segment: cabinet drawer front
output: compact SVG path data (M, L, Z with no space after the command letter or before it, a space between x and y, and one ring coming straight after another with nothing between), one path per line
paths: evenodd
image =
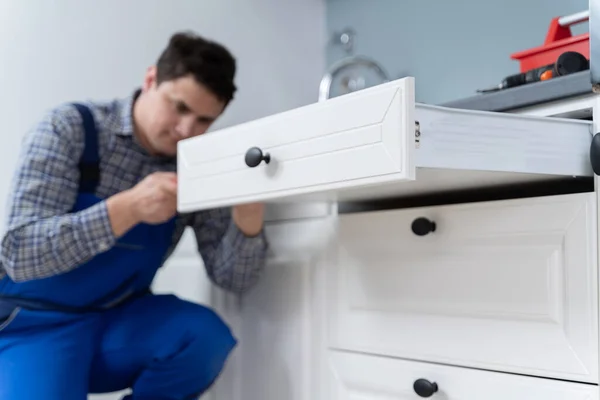
M329 326L331 347L432 361L588 382L598 382L597 331L597 299L595 213L593 193L342 215L339 226L339 239L328 276L330 317Z
M414 103L414 78L407 77L227 128L178 142L178 211L187 212L251 202L301 203L305 202L367 200L419 195L443 191L476 188L592 175L589 159L589 148L591 141L591 122L454 109Z
M341 352L329 352L329 383L326 394L321 398L329 400L352 400L356 399L367 400L415 400L425 398L444 400L580 400L598 400L598 386L594 385L531 377L454 367L407 361L397 359Z
M410 180L414 178L413 154L415 133L414 112L414 78L402 79L329 100L235 126L202 136L185 140L178 144L178 171L180 186L178 197L178 209L183 212L247 202L360 186L381 182ZM245 159L249 151L254 151L255 161L268 154L269 159L256 164Z

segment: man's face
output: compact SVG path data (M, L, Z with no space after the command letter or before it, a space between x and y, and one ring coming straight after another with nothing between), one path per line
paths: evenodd
M156 86L156 70L152 67L148 72L145 79L142 93L143 103L136 118L136 122L145 136L141 140L151 153L167 156L176 156L177 141L203 134L224 111L225 104L191 76L187 76L164 82Z

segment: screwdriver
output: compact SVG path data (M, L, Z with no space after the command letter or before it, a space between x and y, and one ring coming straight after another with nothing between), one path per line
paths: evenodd
M585 70L589 68L589 62L581 53L569 51L561 54L555 63L550 64L527 71L523 73L514 74L507 77L497 86L487 89L480 89L476 91L482 93L496 91L552 78L553 77L566 75Z

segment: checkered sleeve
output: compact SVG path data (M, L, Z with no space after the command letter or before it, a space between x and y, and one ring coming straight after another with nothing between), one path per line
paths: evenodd
M0 262L8 275L15 281L25 281L53 276L72 270L98 253L106 250L114 244L114 238L105 202L101 202L80 212L70 213L77 196L79 174L78 161L83 149L83 138L80 115L71 106L62 106L48 113L36 127L27 134L23 140L16 171L13 177L8 208L8 225L1 242Z
M191 224L195 233L199 251L203 259L208 276L217 285L226 290L237 293L243 293L252 287L257 281L264 267L268 246L263 230L258 236L249 237L239 230L231 217L231 212L229 208L221 208L194 213Z

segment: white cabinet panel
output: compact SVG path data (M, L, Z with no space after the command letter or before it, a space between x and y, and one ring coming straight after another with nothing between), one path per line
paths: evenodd
M313 257L325 243L327 233L316 236L312 232L328 232L330 222L325 219L280 223L269 223L265 229L271 243L271 251L262 277L254 288L238 299L234 329L240 343L222 379L217 385L214 395L216 400L311 400L315 398L317 382L321 377L318 372L319 364L317 357L324 326L319 322L318 314L322 309L323 302L315 298L318 257Z
M309 280L311 271L309 263L269 262L262 280L252 293L245 297L240 310L240 361L237 378L239 387L239 400L301 400L310 398L312 361L310 290Z
M181 184L178 196L180 212L220 205L301 194L391 180L411 180L414 176L412 157L415 127L414 120L414 79L405 79L377 87L363 93L349 95L256 120L181 142L178 149L178 171ZM253 159L252 154L259 155L259 159ZM260 162L260 155L267 157Z
M531 377L407 361L389 358L341 352L329 352L330 388L321 398L325 400L413 400L428 398L435 400L598 400L598 386L594 385Z
M401 357L588 382L598 382L598 361L595 202L593 193L341 215L339 225L339 239L328 277L330 343L332 347ZM428 232L427 221L435 223L435 231Z
M281 202L287 203L376 199L460 189L592 175L589 159L589 148L591 141L591 122L501 113L453 109L414 103L414 79L408 77L220 130L182 141L178 144L179 211L184 212L256 201Z

